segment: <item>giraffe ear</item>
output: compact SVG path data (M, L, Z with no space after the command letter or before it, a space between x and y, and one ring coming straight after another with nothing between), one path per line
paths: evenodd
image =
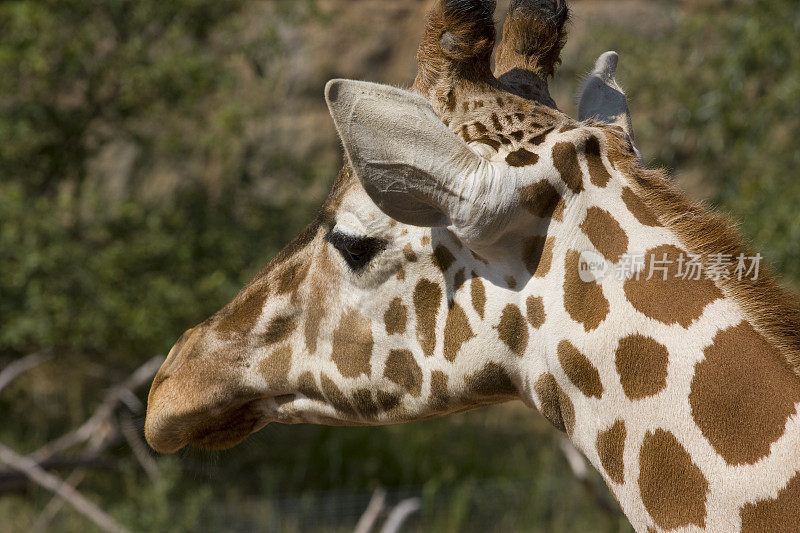
M598 57L593 71L589 74L580 91L578 106L578 116L579 120L595 119L605 123L620 126L633 140L633 129L626 95L616 81L616 71L619 60L617 52L609 51Z
M425 99L413 93L384 85L348 80L331 80L326 87L326 100L351 166L370 197L383 212L402 223L425 227L451 226L466 239L488 220L482 215L500 198L500 169L471 150L468 145L445 126Z

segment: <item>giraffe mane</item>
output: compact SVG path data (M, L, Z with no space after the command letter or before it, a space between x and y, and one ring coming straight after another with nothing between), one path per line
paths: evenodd
M631 185L637 194L667 228L673 231L686 247L688 252L701 255L703 266L707 266L708 257L716 254L753 256L753 250L744 242L737 229L738 224L726 215L714 212L704 203L690 200L675 187L664 169L646 169L634 153L630 140L622 133L613 128L606 127L610 159L622 173L628 177ZM781 351L792 370L800 377L800 305L795 295L782 287L769 266L763 264L757 279L732 277L719 280L719 284L724 293L736 301L757 329Z

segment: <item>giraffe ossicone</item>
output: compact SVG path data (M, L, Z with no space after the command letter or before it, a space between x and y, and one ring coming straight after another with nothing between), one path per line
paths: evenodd
M216 314L180 337L151 386L145 429L148 442L158 451L173 452L187 445L227 449L271 422L364 425L401 423L518 399L537 409L572 441L602 474L636 530L780 531L800 522L800 312L794 299L782 291L767 273L753 279L736 275L731 258L748 254L729 222L686 200L660 171L645 170L633 144L627 100L614 79L615 54L600 56L594 83L583 88L580 123L556 110L546 88L565 38L566 7L562 1L515 0L508 14L494 74L489 66L494 34L489 0L435 1L418 54L419 74L411 91L363 82L333 80L325 94L348 159L316 220ZM686 276L686 256L696 265L721 275Z

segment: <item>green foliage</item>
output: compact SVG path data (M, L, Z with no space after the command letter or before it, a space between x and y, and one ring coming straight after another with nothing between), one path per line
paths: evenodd
M200 99L230 79L209 45L211 33L228 14L242 5L241 0L182 0L167 2L117 0L100 2L50 0L46 1L11 1L0 4L0 95L0 176L23 176L27 190L39 192L52 189L64 181L79 181L85 177L87 160L108 134L104 129L120 129L136 137L140 121L156 118L167 109L176 108L195 120L202 118L196 105Z
M299 229L299 218L308 218L308 212L289 204L278 208L229 199L210 204L200 194L183 194L170 209L150 208L142 204L124 203L102 221L68 221L72 208L69 196L29 198L17 184L0 186L0 264L4 266L0 286L4 298L0 302L0 348L21 353L38 349L50 349L58 353L102 354L106 363L128 365L144 355L158 353L175 340L177 333L196 323L199 317L211 315L238 290L253 272L284 244L286 228Z

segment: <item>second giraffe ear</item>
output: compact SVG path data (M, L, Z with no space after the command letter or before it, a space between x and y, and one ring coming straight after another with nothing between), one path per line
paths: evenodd
M428 227L451 227L464 239L478 239L495 217L486 213L502 213L501 203L508 200L507 188L499 178L503 170L473 152L468 145L445 126L425 99L415 94L392 87L372 83L344 80L331 80L326 87L326 99L349 161L358 178L371 198L383 212L402 223Z
M579 92L578 115L579 120L595 119L602 122L619 126L633 139L633 129L626 95L616 81L616 71L619 60L617 52L609 51L598 57L594 69L588 76Z

